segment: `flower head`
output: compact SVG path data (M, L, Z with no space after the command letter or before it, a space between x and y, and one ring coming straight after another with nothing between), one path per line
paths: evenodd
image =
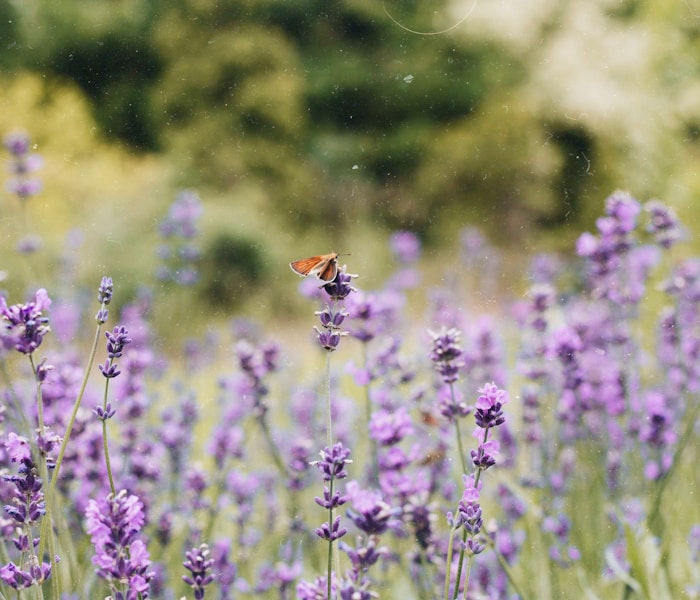
M15 495L12 500L12 504L5 505L4 510L16 523L26 525L37 525L45 513L44 495L42 491L42 481L38 476L37 469L31 457L21 459L17 475L4 475L5 480L15 485Z
M144 523L143 503L136 495L127 495L126 490L122 490L115 495L110 493L106 499L99 501L93 499L89 500L86 512L86 528L95 548L93 562L97 568L97 574L107 581L113 592L121 588L122 584L127 583L131 591L147 596L150 581L155 574L148 570L151 563L145 543L140 539L139 535Z
M45 563L39 566L34 557L28 571L24 571L12 562L0 568L0 580L13 589L18 590L40 584L49 578L51 571L51 564Z
M182 564L186 569L190 571L190 575L186 575L182 577L183 581L188 585L192 587L195 600L203 600L205 593L205 587L214 580L214 575L209 572L214 563L214 559L210 558L210 552L207 544L201 544L200 546L186 552L186 561Z
M381 495L377 492L369 490L360 490L354 487L355 491L352 495L352 509L347 509L347 516L361 531L367 534L382 534L388 530L392 520L396 519L401 512L401 508L393 508L388 504L382 500Z
M335 279L323 286L324 291L328 294L329 298L334 301L344 299L351 293L357 290L349 283L358 276L356 275L346 273L345 267L339 268Z
M131 339L128 335L127 329L123 326L115 326L112 332L104 332L107 339L107 348L108 358L103 365L98 365L99 369L105 378L109 379L117 377L121 373L114 361L122 356L123 350L126 344L131 343Z
M0 297L0 315L5 325L5 333L0 333L3 344L6 348L12 348L24 354L32 354L42 342L45 335L51 330L48 317L43 316L43 312L51 307L51 301L45 289L41 288L36 292L34 301L8 306L4 297Z
M108 305L111 301L113 293L113 283L112 278L106 276L102 278L100 285L98 289L98 300L101 304Z
M397 231L390 237L390 247L396 257L403 263L412 263L417 261L420 257L421 245L420 240L415 233L408 231Z
M657 200L651 200L645 204L645 209L649 214L649 222L647 229L653 236L657 244L664 248L669 248L681 238L682 231L677 216L673 210Z
M444 383L449 384L454 383L459 377L459 369L464 366L463 353L460 343L461 333L455 328L449 328L443 327L438 333L430 332L432 343L430 353L430 359L434 363L434 367L440 374Z
M171 206L167 215L160 225L160 233L164 241L163 245L158 249L158 255L163 261L155 275L162 280L171 280L182 286L189 286L195 284L200 279L196 264L202 254L193 241L199 232L197 224L203 212L202 202L196 192L191 190L185 190L180 192Z
M31 146L28 135L19 132L7 135L4 140L4 145L11 155L9 169L13 176L7 183L7 189L18 197L22 202L41 192L42 184L40 180L29 175L43 166L43 160L40 155L31 152Z
M128 332L125 326L115 326L112 332L104 332L107 339L107 350L109 358L117 358L121 357L125 345L133 341L128 336Z
M341 526L341 517L339 516L334 519L332 526L327 522L322 524L320 527L315 530L317 536L322 539L332 542L341 538L347 533L347 529Z
M323 475L324 481L330 481L336 479L341 479L347 477L347 472L344 466L352 462L349 458L351 449L345 448L341 442L334 444L332 448L325 448L320 452L321 460L310 463L319 469Z
M391 412L384 410L378 410L372 416L368 426L370 435L374 439L378 441L381 446L391 446L398 443L413 432L413 426L411 418L408 412L403 406L395 411Z
M494 383L488 383L479 389L480 396L477 400L476 405L475 415L477 426L483 429L487 429L501 425L505 422L505 418L503 414L503 405L508 402L509 398L508 394L505 390L499 389Z

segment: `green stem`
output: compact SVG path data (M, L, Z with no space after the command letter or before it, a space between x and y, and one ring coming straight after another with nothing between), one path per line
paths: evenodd
M454 422L455 428L455 432L462 471L462 473L466 473L466 459L462 440L461 431L459 427L459 421L455 417ZM450 383L450 390L452 405L456 404L455 403L455 395L453 383Z
M327 443L329 450L331 449L333 444L332 423L332 414L331 391L330 362L330 358L331 352L327 350L326 354L325 377L327 400L327 432L328 436Z
M109 478L110 488L112 495L116 495L116 492L114 483L109 454L108 446L107 423L107 419L103 418L102 423L103 444L103 448L107 473ZM109 382L109 378L106 378L103 402L103 417L107 409L107 405ZM110 366L111 366L113 359L110 359Z
M28 355L36 385L37 407L39 434L43 437L45 434L45 429L43 413L43 400L41 387L32 353L28 354Z
M283 479L288 480L289 478L289 473L280 453L279 450L272 437L268 423L265 415L264 414L256 418L261 428L274 463Z
M467 533L465 528L462 541L465 543L461 547L458 567L457 580L456 582L454 596L455 600L458 596L459 583L465 555L465 547L467 539ZM472 556L471 554L468 558L468 562L464 587L465 600L469 584L469 577L471 568ZM482 468L476 468L474 478L474 489L478 489L478 485L482 471ZM489 429L485 429L482 444L486 443L488 439Z
M116 492L115 487L113 479L110 460L108 447L107 424L106 418L102 423L103 443L103 449L105 458L105 462L108 475L111 493L115 496Z
M215 494L212 503L213 506L218 506L219 501L224 483L223 473L229 472L226 464L228 462L225 457L226 463L216 470L217 474L213 483L212 488ZM207 540L211 539L216 521L216 510L210 510L208 515L206 524L203 528L203 539ZM173 505L175 505L176 496L173 499ZM176 491L173 487L173 491L176 492Z
M658 535L658 531L662 496L669 481L680 463L680 459L688 443L693 436L696 424L700 411L700 402L695 402L690 411L684 418L686 425L678 442L672 463L668 469L659 480L656 488L656 492L650 513L649 519L650 529Z
M464 600L467 600L468 586L470 578L470 575L474 557L471 553L467 558L467 562L465 578L464 595Z
M46 504L47 508L53 504L56 492L58 477L65 453L68 441L74 425L93 365L102 325L98 325L82 383L74 404L59 451L51 480L46 497ZM42 521L40 542L39 547L39 556L43 556L45 538L48 534L47 529L51 529L47 519L45 517Z
M453 600L456 600L458 597L461 578L464 564L465 552L464 547L466 542L467 536L466 528L462 534L462 546L459 557L454 589L453 594ZM464 586L466 591L468 587L468 578Z
M326 361L325 376L327 396L328 442L328 449L331 450L333 445L332 422L332 405L331 386L330 351L326 351ZM331 565L333 561L335 564L335 568L338 578L340 578L340 561L338 552L333 552L333 541L329 540L328 568L328 598L331 599L331 574L332 572ZM329 525L332 530L333 524L333 510L331 506L329 510ZM330 496L332 499L333 491L333 481L331 478L330 487ZM340 597L339 586L337 592L338 600Z
M278 447L273 438L265 414L257 418L259 424L261 428L269 450L273 460L281 476L283 481L288 482L291 478L288 465L285 465L284 461ZM288 496L289 514L290 522L293 524L297 515L298 509L298 505L295 493L291 486L285 485L285 490Z
M461 463L462 473L466 473L466 463L461 434L461 431L459 427L459 423L457 419L454 420L455 429L455 433L458 447L458 451L460 458Z
M10 377L7 371L7 366L4 360L0 359L0 373L2 374L2 378L9 393L9 397L13 400L10 405L14 414L12 419L17 422L19 429L29 435L31 435L31 427L26 418L25 411L22 410L21 403L16 393Z
M450 576L452 561L452 557L454 538L455 534L457 530L457 526L453 526L450 531L446 559L446 569L444 589L444 600L449 600L449 592Z
M58 583L58 574L56 570L55 551L55 541L53 535L53 528L51 526L53 506L45 501L45 513L42 518L41 529L44 529L44 523L48 523L48 543L52 570L51 575L51 582L52 596L54 600L58 600L59 596ZM43 402L42 385L38 375L35 362L31 353L28 356L36 386L37 413L38 423L38 434L40 438L45 438L45 428L43 412ZM37 452L40 472L40 476L45 486L48 479L48 468L45 454L37 445ZM43 600L43 591L41 585L36 585L37 597ZM40 567L43 560L43 552L40 552L36 558Z
M526 600L528 597L517 583L510 568L510 566L502 554L498 550L496 546L495 541L487 532L485 536L492 548L498 561L510 584L513 589L521 600Z
M327 598L330 600L331 596L332 566L333 560L333 541L329 540L328 552L327 573ZM332 531L333 515L333 510L332 505L329 508L329 525ZM330 499L333 495L333 485L334 481L331 478L329 485L330 495Z
M370 483L376 483L378 478L378 452L376 440L369 435L370 451L370 466L368 470L368 475ZM365 396L365 415L367 427L369 425L372 415L372 405L370 391L371 380L364 386ZM365 372L369 373L369 362L368 343L364 341L361 345L362 349L363 365Z

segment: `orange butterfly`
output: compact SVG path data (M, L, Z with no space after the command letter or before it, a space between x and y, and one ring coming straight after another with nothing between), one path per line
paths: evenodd
M294 261L290 263L291 269L300 276L305 277L311 274L315 275L321 280L325 282L331 282L336 278L338 267L337 261L338 253L330 253L328 254L320 255Z

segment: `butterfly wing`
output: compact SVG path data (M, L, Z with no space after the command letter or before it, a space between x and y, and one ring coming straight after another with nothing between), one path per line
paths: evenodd
M315 256L291 262L290 267L294 272L301 276L307 276L316 268L318 268L324 257L319 256Z
M334 280L337 274L337 252L324 255L319 255L291 262L290 267L294 272L301 276L307 276L311 274L315 274L322 280L326 282Z
M337 255L331 255L327 260L326 264L321 266L317 275L319 279L325 282L330 282L336 279L337 273Z

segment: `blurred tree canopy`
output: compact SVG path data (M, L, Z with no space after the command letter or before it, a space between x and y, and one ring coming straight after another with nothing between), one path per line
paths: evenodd
M80 0L34 0L26 3L0 2L0 64L7 71L35 70L51 77L71 79L83 89L104 135L128 144L135 152L162 154L177 169L180 185L209 187L223 193L245 186L264 210L283 216L292 228L367 218L395 227L408 227L437 239L446 228L474 221L513 242L535 231L573 227L598 212L601 199L618 186L644 198L657 195L672 203L687 203L700 185L697 169L700 115L700 6L697 0L673 4L661 0L527 1L497 0L378 2L371 0L183 0L165 3L142 0L85 3ZM407 31L437 32L466 17L460 26L436 36Z

